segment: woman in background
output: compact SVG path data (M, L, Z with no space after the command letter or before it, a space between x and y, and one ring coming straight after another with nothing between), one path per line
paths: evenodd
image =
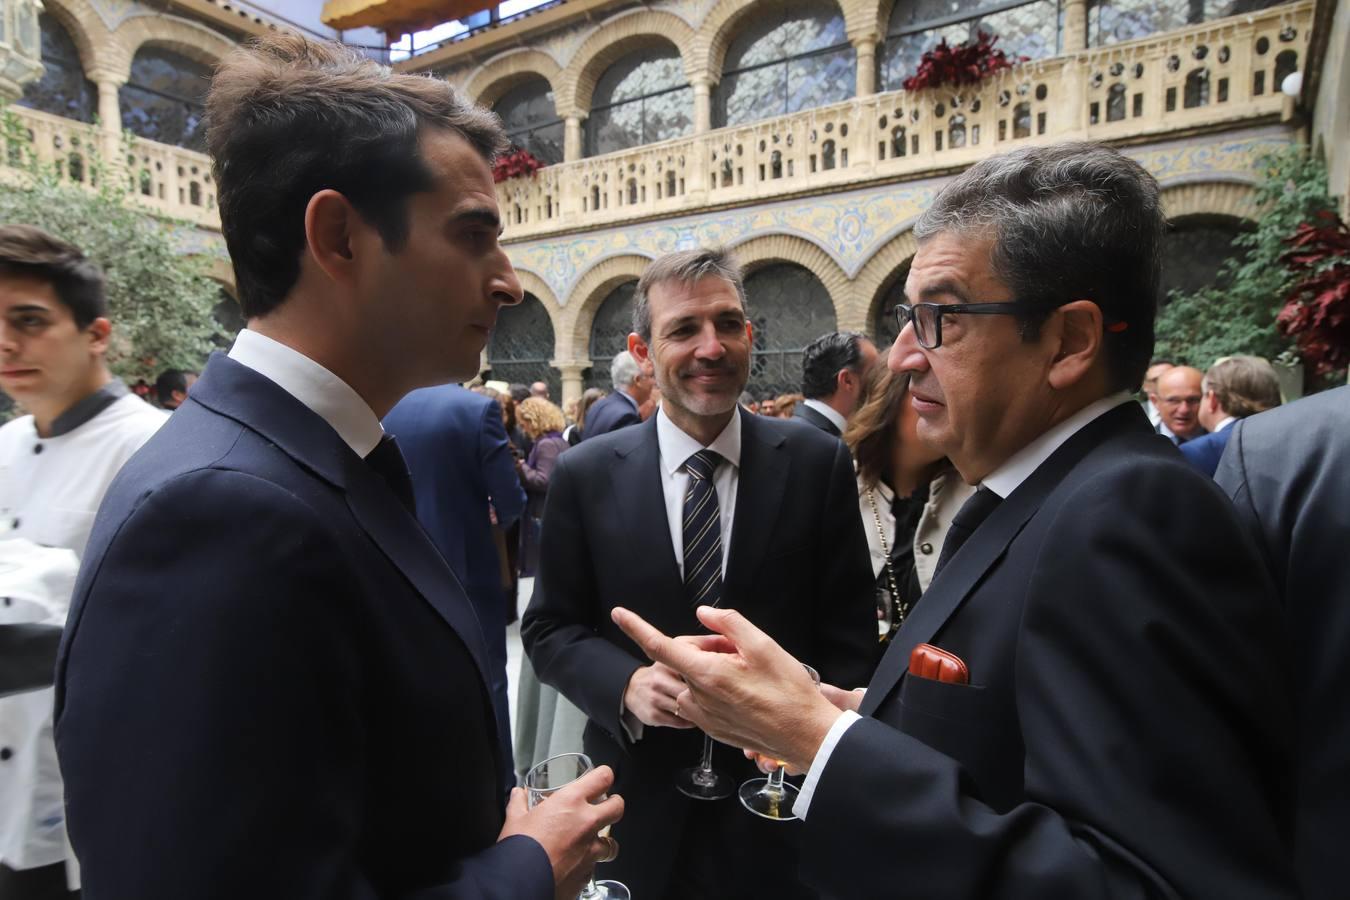
M584 436L585 419L589 410L594 403L606 396L607 391L597 388L589 388L582 395L577 404L575 419L573 423L565 428L562 436L572 446L578 444Z
M916 434L917 416L909 397L909 375L890 372L883 352L866 376L863 401L842 437L853 455L858 478L859 503L876 579L877 614L880 641L889 642L931 581L944 538L957 511L975 489L965 484L942 455L919 441Z
M517 470L528 499L521 532L519 575L533 578L537 566L539 549L539 524L542 517L550 476L558 457L569 445L561 434L566 425L562 412L555 404L543 398L531 397L520 403L516 410L517 422L533 446L527 459L517 461Z

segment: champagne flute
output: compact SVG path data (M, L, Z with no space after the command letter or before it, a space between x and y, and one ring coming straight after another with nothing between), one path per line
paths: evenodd
M565 753L545 760L534 766L526 775L525 782L529 807L534 808L558 790L579 779L593 768L591 760L584 753ZM619 882L611 880L596 881L593 876L578 896L578 900L631 900L631 894L627 887ZM607 826L600 834L607 835L609 830Z
M713 738L705 734L702 755L699 765L681 770L677 776L676 783L677 789L685 795L694 799L707 800L716 800L728 797L734 792L734 783L731 778L714 770L712 766Z
M799 792L794 785L785 782L786 767L781 761L778 767L770 776L750 779L742 784L739 791L739 798L747 810L764 818L777 821L786 821L798 819L790 810ZM816 685L820 685L820 676L814 668L803 663L804 667Z

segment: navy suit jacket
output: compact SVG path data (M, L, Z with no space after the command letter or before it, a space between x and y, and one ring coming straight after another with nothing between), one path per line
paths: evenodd
M1334 900L1345 896L1345 836L1350 833L1350 719L1346 714L1346 686L1350 684L1350 560L1345 547L1350 521L1350 387L1339 387L1242 420L1228 429L1233 434L1215 477L1220 487L1230 495L1242 521L1259 546L1275 580L1293 650L1296 704L1298 715L1295 862L1306 900Z
M501 602L501 571L488 513L489 502L494 507L503 530L519 518L527 502L507 441L499 403L453 384L412 391L383 420L386 431L396 436L412 474L418 517L454 572L463 580L473 596L482 588L495 588L494 602Z
M1206 434L1179 445L1179 449L1185 458L1199 470L1208 476L1213 477L1236 424L1234 423L1220 431Z
M837 426L825 416L816 410L806 406L803 402L799 402L794 409L792 418L806 422L835 437L840 437L841 433Z
M977 900L1052 898L1295 898L1289 851L1292 783L1287 656L1279 639L1273 587L1225 495L1153 434L1142 408L1132 402L1106 413L1073 435L996 508L944 566L895 636L864 695L859 720L846 729L821 773L807 814L803 876L828 897L893 898L898 889L914 897ZM969 684L947 683L906 674L911 651L920 643L933 643L967 662Z
M496 843L504 818L493 712L484 680L482 638L464 591L412 515L378 475L317 415L258 373L218 354L210 361L188 400L119 473L103 501L85 556L57 666L57 747L65 783L70 837L82 867L85 895L100 900L173 900L182 899L340 900L553 897L548 857L536 841L518 836Z
M592 405L587 414L582 437L583 441L627 426L640 424L642 420L637 410L635 402L620 390L616 389Z

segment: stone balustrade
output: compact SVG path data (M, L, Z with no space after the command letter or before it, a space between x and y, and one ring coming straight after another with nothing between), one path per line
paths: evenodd
M0 154L0 180L14 183L23 178L31 159L57 173L62 180L92 188L100 167L112 177L125 178L133 200L155 214L217 231L220 226L210 160L205 154L140 138L124 138L91 125L22 107L10 106L5 112L16 120L15 139L4 138L4 152ZM98 166L98 160L117 160L121 166Z
M1028 143L1073 139L1131 141L1281 117L1287 100L1279 89L1284 76L1301 69L1312 25L1313 3L1306 0L1129 42L1026 63L975 86L881 93L787 116L557 165L497 185L509 240L723 206L765 202L802 193L841 190L855 183L908 178L960 168L988 155Z

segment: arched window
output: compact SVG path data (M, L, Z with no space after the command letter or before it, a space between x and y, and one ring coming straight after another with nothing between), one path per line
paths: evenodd
M1193 216L1171 221L1162 243L1162 289L1164 301L1174 292L1191 293L1205 287L1224 286L1218 270L1227 260L1244 255L1246 251L1234 243L1237 236L1249 228L1241 220L1225 216Z
M854 96L856 85L855 52L846 35L843 15L833 3L763 4L729 46L721 80L717 88L713 115L716 126L735 125L839 102Z
M911 263L907 260L891 277L891 283L881 298L874 312L872 322L872 333L877 347L884 352L898 337L898 330L894 309L898 304L906 302L904 290Z
M550 396L561 396L558 372L549 364L554 352L554 329L547 310L535 296L527 293L520 304L501 308L487 348L487 359L493 379L515 384L529 384L542 380L550 386Z
M55 115L88 123L93 121L97 111L97 88L85 77L75 43L63 25L53 16L45 12L40 15L41 53L44 70L41 78L25 86L22 98L17 104Z
M664 49L649 48L632 53L609 67L598 81L593 95L591 111L586 123L586 152L588 156L605 154L687 135L692 131L693 94L684 75L682 59L677 49L671 46Z
M547 81L540 76L507 91L494 105L493 109L501 119L510 141L514 146L525 150L546 165L563 161L564 124L556 112L553 93Z
M129 81L119 91L123 127L143 138L199 151L205 151L204 104L211 76L210 67L169 50L157 47L145 47L138 51L132 63Z
M590 334L589 353L592 363L585 381L585 388L596 387L609 390L612 386L610 367L614 355L627 348L627 338L632 329L632 318L637 282L633 281L614 288L601 304L593 321Z
M753 325L753 346L748 390L756 397L800 391L802 377L802 351L816 337L836 330L836 321L831 297L822 282L806 268L795 264L781 263L767 266L752 273L745 280L749 318Z
M901 89L903 81L916 72L923 54L945 39L949 46L976 39L981 31L999 39L996 46L1012 58L1024 56L1034 59L1051 56L1059 50L1060 0L1035 0L1011 7L1007 0L896 0L888 23L887 36L878 54L881 88L888 91Z
M1101 46L1138 39L1159 32L1177 29L1207 21L1262 10L1289 0L1088 0L1088 46Z

